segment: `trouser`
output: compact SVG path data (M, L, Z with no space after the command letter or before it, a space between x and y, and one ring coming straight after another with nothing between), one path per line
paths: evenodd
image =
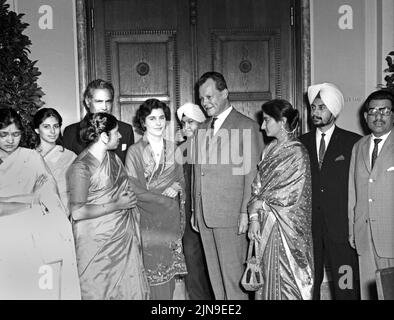
M190 227L190 216L187 215L186 221L185 232L183 238L183 249L188 273L185 278L186 289L191 300L213 300L214 296L209 279L208 271L204 254L201 239L199 234Z
M350 246L348 242L342 243L335 242L329 239L327 229L325 225L322 225L320 231L313 234L315 279L313 294L313 300L320 300L320 294L321 286L324 276L324 269L325 265L331 271L332 279L330 286L331 295L333 300L356 300L360 299L359 294L359 271L357 254L355 250Z
M241 279L245 269L245 262L248 246L246 234L238 235L238 227L224 228L211 228L207 227L202 216L198 214L198 225L202 241L208 268L209 275L213 291L217 300L248 300L248 294L241 287Z
M361 299L364 300L378 300L376 281L376 271L383 268L394 267L394 258L383 258L378 256L376 250L375 243L374 245L369 219L367 221L369 228L368 237L368 241L369 245L367 250L361 255L359 255L360 275Z

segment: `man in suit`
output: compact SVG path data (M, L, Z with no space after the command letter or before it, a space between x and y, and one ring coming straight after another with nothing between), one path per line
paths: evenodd
M358 272L358 263L356 251L348 244L348 222L347 218L348 194L348 179L349 167L353 145L360 139L360 135L339 128L335 123L338 116L344 106L344 99L342 94L334 84L324 83L308 87L308 98L311 108L311 119L315 128L310 132L300 137L301 141L307 149L310 157L312 180L312 229L314 252L315 282L313 294L313 299L319 300L321 286L324 276L324 267L331 271L332 278L331 295L333 299L346 300L358 299L359 293Z
M84 100L83 102L87 113L91 113L104 112L111 113L114 96L114 89L111 83L100 79L96 79L89 83L84 93ZM81 126L84 126L84 120L67 126L64 131L63 136L64 147L78 154L82 152L86 147L86 145L81 139L79 134ZM124 164L128 147L134 143L134 133L131 125L118 120L119 132L121 135L120 143L115 151Z
M200 233L207 262L209 275L214 294L216 299L248 299L248 294L241 289L240 281L245 269L245 262L247 251L247 242L246 233L248 226L247 204L251 194L251 185L256 173L257 164L263 147L262 136L257 123L239 112L231 106L226 82L222 74L215 72L206 72L197 82L201 104L210 118L198 129L196 142L198 158L195 165L195 212L198 228Z
M377 270L394 266L394 131L393 127L394 117L394 95L388 91L378 90L369 95L364 104L364 117L367 124L372 133L362 138L353 148L349 174L349 241L352 247L356 249L359 257L361 292L361 299L377 299L375 274Z

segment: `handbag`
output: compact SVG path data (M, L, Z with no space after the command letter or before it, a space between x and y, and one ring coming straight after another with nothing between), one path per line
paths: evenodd
M241 284L245 290L250 291L256 291L263 287L264 282L263 275L261 269L261 257L259 257L257 249L257 244L256 240L251 240L249 244L247 260L246 261L246 268L243 275L241 280ZM255 255L253 257L253 248Z

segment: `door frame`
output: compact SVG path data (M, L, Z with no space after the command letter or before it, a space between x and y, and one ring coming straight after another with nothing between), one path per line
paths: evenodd
M291 103L300 111L301 125L298 129L298 134L305 133L308 129L307 124L308 114L306 106L307 104L305 92L307 91L307 87L311 84L311 50L310 27L310 0L293 0L294 19L293 34L293 49L294 55L292 58L294 62L294 76L293 87L294 97ZM80 101L83 102L83 93L87 85L92 79L94 64L92 50L91 26L94 22L85 0L76 0L76 19L77 41L78 67L79 89ZM81 118L84 113L83 103L80 104ZM197 0L188 0L192 5Z

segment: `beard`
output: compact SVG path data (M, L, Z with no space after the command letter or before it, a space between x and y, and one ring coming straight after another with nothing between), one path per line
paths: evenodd
M325 121L320 117L312 117L312 122L314 126L318 128L326 126L334 122L335 120L336 119L332 116L330 116L330 118Z

